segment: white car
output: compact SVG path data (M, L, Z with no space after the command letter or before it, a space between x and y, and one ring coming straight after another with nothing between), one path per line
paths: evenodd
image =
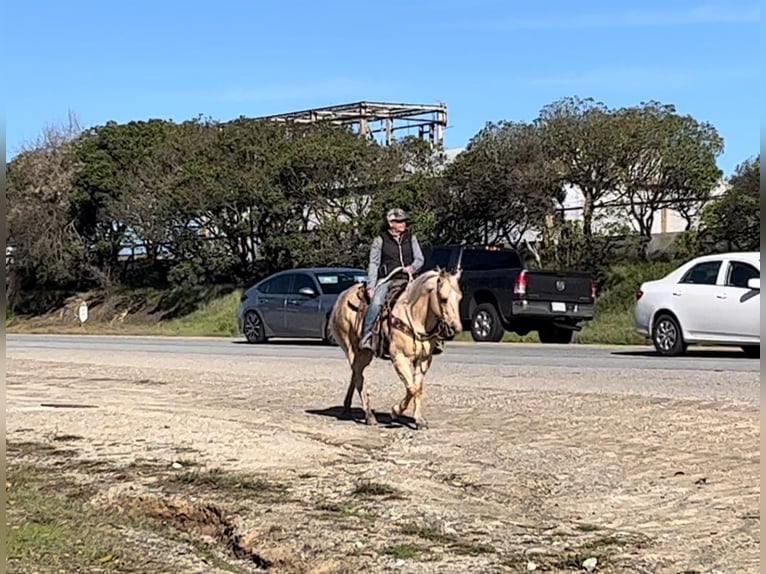
M651 339L658 353L667 356L683 354L689 344L708 344L726 346L739 346L751 357L760 357L760 252L733 252L697 257L660 279L643 283L636 295L635 325L638 332Z

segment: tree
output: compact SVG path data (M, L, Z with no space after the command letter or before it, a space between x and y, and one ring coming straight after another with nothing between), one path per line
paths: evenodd
M615 151L618 147L621 136L615 128L614 115L605 105L592 99L572 97L557 101L543 108L535 122L541 131L543 154L547 161L557 166L559 175L559 185L563 188L572 186L579 189L583 197L582 230L587 242L593 233L594 210L604 205L605 201L613 200L620 181L620 171Z
M694 117L677 115L674 106L649 101L640 105L619 110L614 115L614 131L619 134L619 142L613 153L618 163L620 201L647 246L651 237L656 214L662 209L670 209L684 214L687 219L687 229L691 226L694 215L710 196L711 190L720 179L722 173L715 163L723 148L723 140L711 124L698 122Z
M434 202L438 221L437 230L441 241L459 241L487 243L502 242L519 247L527 231L540 231L544 226L546 216L552 213L556 202L564 199L556 164L547 161L540 129L528 123L504 122L489 123L471 139L467 147L446 170L444 187L438 194Z
M699 249L704 252L711 252L719 249L735 251L760 250L760 154L738 165L736 171L729 179L729 188L719 197L714 199L702 210L700 228L698 232Z
M169 216L160 206L164 199L163 194L164 178L181 169L180 160L172 160L169 139L176 125L162 120L151 120L119 124L112 122L93 128L84 134L78 147L78 156L81 166L74 178L73 204L78 232L87 240L93 265L101 271L101 283L106 286L118 281L120 251L126 246L140 244L146 246L149 257L155 257L165 239L164 222Z
M65 124L47 126L37 140L25 146L7 166L8 185L7 196L7 244L13 247L14 251L10 275L8 299L12 306L19 291L37 287L51 290L79 284L84 279L86 254L85 245L77 232L71 212L72 188L73 177L80 165L76 153L77 139L81 131L77 118L71 113Z

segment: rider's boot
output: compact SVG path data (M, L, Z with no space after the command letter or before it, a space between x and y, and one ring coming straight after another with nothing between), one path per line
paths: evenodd
M372 338L372 333L370 332L363 337L360 342L360 348L363 349L372 351L373 349Z

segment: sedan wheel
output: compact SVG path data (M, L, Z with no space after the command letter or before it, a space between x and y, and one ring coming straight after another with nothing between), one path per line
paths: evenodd
M265 341L263 324L259 315L254 311L248 311L244 318L243 329L243 333L249 343L260 343Z
M652 337L655 348L660 355L669 356L674 356L679 355L685 352L686 346L683 340L681 329L676 319L669 315L662 315L656 319L653 329Z

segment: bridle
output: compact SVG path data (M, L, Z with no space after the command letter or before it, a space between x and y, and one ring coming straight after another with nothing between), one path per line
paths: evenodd
M443 283L443 279L440 274L437 279L436 287L434 292L438 300L439 310L437 322L433 328L424 333L417 333L413 326L413 321L408 307L405 307L405 314L409 324L403 322L397 317L392 317L392 327L393 327L411 336L418 341L432 341L438 339L445 340L454 336L454 330L446 320L446 307L448 300L441 296L441 288Z
M446 307L448 302L448 298L442 297L441 292L443 277L440 275L438 276L435 291L439 306L439 314L436 326L433 328L439 338L443 340L454 336L454 329L450 326L446 320Z

